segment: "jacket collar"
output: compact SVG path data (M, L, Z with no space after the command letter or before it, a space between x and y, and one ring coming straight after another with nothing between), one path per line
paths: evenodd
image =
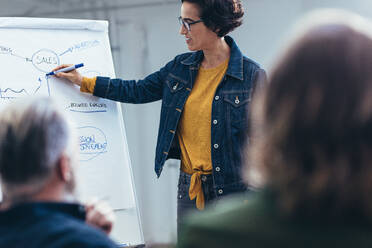
M242 80L244 79L243 74L243 55L234 40L229 36L225 36L224 38L227 43L230 47L230 58L228 68L226 74L237 79ZM203 58L203 53L200 49L200 51L194 52L188 57L182 61L181 62L182 64L190 66L194 66L199 67L200 64Z

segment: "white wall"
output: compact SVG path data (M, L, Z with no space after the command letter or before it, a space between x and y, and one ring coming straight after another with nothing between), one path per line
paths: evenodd
M107 19L111 22L110 33L117 76L127 79L139 79L151 72L158 70L176 55L182 52L186 52L186 46L184 40L178 33L178 21L180 1L176 0L172 3L156 6L120 9L99 10L99 6L106 7L101 1L95 0L98 9L70 14L64 10L60 10L57 14L53 8L49 12L32 12L34 16L47 16L71 18L84 18ZM125 121L129 147L142 220L144 234L146 242L157 242L168 243L174 241L176 237L176 191L179 166L176 161L168 162L161 177L157 179L154 170L154 161L156 140L160 110L160 101L150 104L138 105L123 104L123 116ZM281 49L281 40L295 20L305 12L316 7L339 7L350 9L368 17L372 17L372 2L368 0L357 0L351 1L339 0L243 0L246 12L243 26L233 32L232 36L235 38L243 53L267 67L275 54ZM11 0L7 5L2 7L9 8L8 14L15 15L23 12L19 9L11 8ZM75 5L71 3L69 9L79 8L79 4ZM125 2L113 0L112 2L121 3ZM8 13L3 9L2 13Z

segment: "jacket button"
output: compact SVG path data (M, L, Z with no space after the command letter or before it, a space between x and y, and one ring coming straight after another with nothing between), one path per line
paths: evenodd
M214 148L217 149L219 148L219 145L218 144L214 144Z
M173 90L176 90L177 89L177 85L175 85L174 87L173 85Z
M222 195L223 194L223 190L221 189L219 189L218 192L218 194Z
M217 120L213 120L213 124L215 125L219 122Z
M239 99L236 99L235 102L235 104L239 104L240 103Z
M216 102L218 99L219 101L219 96L218 95L216 96L215 97Z
M220 167L216 167L215 169L218 173L220 171Z

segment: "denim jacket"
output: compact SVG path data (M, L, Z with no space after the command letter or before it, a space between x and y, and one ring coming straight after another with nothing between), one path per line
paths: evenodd
M220 196L235 192L244 191L246 187L242 179L242 150L247 140L248 120L248 107L251 101L253 92L257 84L265 83L266 77L265 71L258 66L255 62L243 56L237 45L231 37L226 36L225 40L230 47L231 54L227 71L223 79L216 90L212 106L211 135L211 151L213 170L213 178L215 193ZM180 150L177 135L177 127L186 101L193 87L203 55L202 51L184 53L177 56L158 71L151 74L142 80L132 80L112 79L105 77L97 77L94 95L117 101L129 103L145 103L162 100L155 161L155 172L159 178L166 160L170 158L180 159Z

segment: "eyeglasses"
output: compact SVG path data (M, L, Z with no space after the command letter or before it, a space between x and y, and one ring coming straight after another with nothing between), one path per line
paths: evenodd
M202 22L204 21L202 19L196 20L198 21L193 21L189 22L185 21L181 16L179 17L178 18L180 25L183 25L188 31L189 33L191 30L191 25Z

